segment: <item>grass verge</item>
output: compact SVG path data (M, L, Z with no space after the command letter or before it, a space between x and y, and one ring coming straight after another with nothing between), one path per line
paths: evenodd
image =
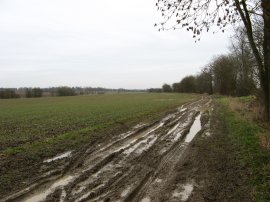
M268 149L263 145L261 140L266 138L268 136L269 138L270 131L262 126L262 124L253 121L243 115L245 108L244 106L241 110L234 110L234 108L230 106L232 102L240 103L244 100L246 104L248 99L240 98L234 98L234 101L230 98L219 98L218 102L221 106L222 112L220 115L221 119L224 120L229 136L236 148L235 152L238 160L242 168L246 170L245 174L247 174L245 181L252 191L251 195L255 201L265 202L270 200L270 153Z

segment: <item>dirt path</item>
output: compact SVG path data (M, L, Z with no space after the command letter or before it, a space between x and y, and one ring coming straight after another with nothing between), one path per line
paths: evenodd
M74 201L78 202L83 201L140 201L144 202L157 201L187 201L197 183L191 178L184 183L177 180L177 168L184 163L189 154L191 144L197 134L203 130L206 131L209 126L203 119L204 115L204 109L210 109L211 102L209 98L205 98L198 101L183 106L175 112L168 115L161 120L150 125L139 124L126 133L120 135L118 139L102 143L91 147L77 158L65 173L64 175L56 176L47 179L40 185L35 184L1 201L22 201L26 202L49 201ZM69 151L52 159L45 160L43 164L52 164L56 161L67 158L73 154Z

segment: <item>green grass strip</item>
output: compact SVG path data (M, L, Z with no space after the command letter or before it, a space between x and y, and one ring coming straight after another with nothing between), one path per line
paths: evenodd
M221 116L225 122L230 136L233 142L238 148L237 152L238 158L240 162L243 167L249 170L249 175L247 178L247 182L253 191L252 195L253 195L256 201L265 202L270 200L270 153L261 147L260 143L259 136L262 132L265 132L265 130L257 124L252 122L245 119L239 115L229 110L228 105L229 100L226 98L220 98L219 101L223 108L223 113L221 113Z

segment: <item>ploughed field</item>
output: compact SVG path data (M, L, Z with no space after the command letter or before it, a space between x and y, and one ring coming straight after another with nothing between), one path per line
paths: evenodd
M35 201L52 198L62 200L98 200L103 197L119 199L142 197L143 193L136 187L149 183L149 179L153 179L153 166L162 171L166 167L165 158L173 161L176 151L181 153L182 147L173 146L183 138L180 133L174 134L179 130L186 131L199 111L198 107L206 103L204 101L182 111L176 109L186 103L190 103L199 99L199 95L175 94L154 94L142 93L140 94L124 94L66 97L54 97L31 99L0 100L0 196L0 200L29 200ZM145 165L129 166L141 158ZM121 179L133 186L119 187ZM143 157L148 149L154 151ZM184 118L184 125L177 122ZM170 130L175 137L169 135ZM146 160L154 158L154 162ZM115 187L109 188L113 183ZM149 193L152 187L149 185ZM46 192L42 196L38 194ZM165 138L166 133L169 139ZM156 155L161 152L157 157L152 155ZM106 179L101 179L99 175ZM37 199L32 197L42 197ZM27 190L23 189L28 186Z

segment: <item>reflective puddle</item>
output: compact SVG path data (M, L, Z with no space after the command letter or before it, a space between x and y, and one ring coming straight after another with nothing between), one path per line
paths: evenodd
M54 157L43 161L45 163L50 163L50 162L58 160L63 158L67 158L72 156L72 151L67 151L69 152L66 152L62 154L58 155Z
M185 142L188 143L192 141L197 134L202 128L200 119L201 117L201 112L200 114L196 116L194 121L190 129L190 130L185 139Z
M126 188L121 194L121 197L123 197L127 196L131 189L131 187Z
M175 190L173 194L174 199L175 198L179 198L182 201L187 201L192 192L194 188L194 185L192 183L188 183L186 184L181 186L181 190L183 190L179 192L178 190Z
M143 202L151 202L151 199L148 197L144 198L140 201Z
M28 198L27 198L22 201L27 202L33 202L44 201L49 194L50 194L58 188L61 187L63 187L71 182L74 178L74 176L68 175L70 176L66 176L60 179L53 184L47 189L45 190L41 190L40 192L33 195Z

